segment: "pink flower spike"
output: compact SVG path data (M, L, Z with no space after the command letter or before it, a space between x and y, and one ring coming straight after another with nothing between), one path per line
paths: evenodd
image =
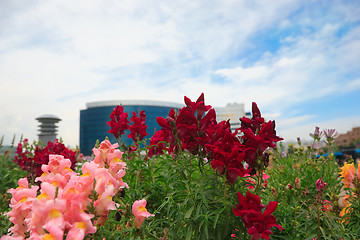
M155 216L154 214L150 214L145 207L147 203L145 199L141 199L143 200L138 200L133 203L132 208L133 213L135 217L135 224L137 228L140 228L142 225L145 219L151 216Z

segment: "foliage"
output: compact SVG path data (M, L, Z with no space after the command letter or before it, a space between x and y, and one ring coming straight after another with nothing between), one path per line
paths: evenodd
M274 200L279 202L278 209L274 214L279 223L285 229L281 232L275 231L274 238L279 239L354 239L359 238L359 231L352 231L344 222L340 216L341 209L340 203L344 190L343 185L339 176L339 167L333 154L318 156L318 150L315 146L321 139L321 133L311 146L302 146L299 139L297 147L290 145L287 154L274 151L268 172L267 173L271 176L268 180L268 186L266 189L267 199ZM318 184L321 180L324 184L323 189L319 190ZM356 220L353 215L352 220Z
M241 189L245 184L243 180L234 185L230 185L226 179L222 176L215 174L209 163L205 164L200 170L198 162L202 160L186 152L178 153L174 159L169 155L163 155L152 158L145 161L145 156L138 153L132 153L131 160L127 161L128 165L128 171L125 179L129 182L131 191L125 195L125 199L138 199L146 194L148 202L155 216L148 225L146 235L151 238L167 237L171 239L193 239L199 236L199 239L223 239L230 236L234 229L241 227L239 220L236 216L232 214L232 207L234 207L236 202L236 194L235 189Z

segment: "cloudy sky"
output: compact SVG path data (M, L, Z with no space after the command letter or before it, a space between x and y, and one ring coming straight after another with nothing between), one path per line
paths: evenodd
M169 101L182 103L184 95L194 100L204 91L206 104L218 107L235 102L245 104L245 110L250 112L251 102L255 101L266 118L276 120L278 134L288 140L294 140L299 136L306 139L316 126L323 128L335 128L343 134L360 123L360 0L350 0L279 0L275 1L241 0L185 0L181 1L125 0L48 1L0 0L0 136L4 135L5 144L9 144L15 133L17 141L22 134L31 140L37 139L37 122L35 118L43 114L54 114L62 119L59 125L59 134L67 145L79 145L79 120L80 110L85 108L87 102L106 100L133 99Z

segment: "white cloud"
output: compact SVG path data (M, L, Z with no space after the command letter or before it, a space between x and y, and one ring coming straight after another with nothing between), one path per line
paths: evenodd
M269 72L268 68L264 66L253 66L255 67L247 68L238 67L231 69L222 69L215 71L215 74L218 74L226 78L236 80L237 84L239 82L245 82L257 79L266 77L266 76Z
M140 0L128 1L102 1L98 0L84 1L39 1L18 3L6 0L1 2L0 35L0 76L1 82L0 107L3 112L0 117L1 134L5 134L7 143L12 137L12 133L22 134L31 139L36 138L36 117L45 113L52 113L63 119L59 126L59 133L68 144L78 145L79 110L85 108L85 102L101 100L122 99L146 99L182 102L185 95L194 100L204 91L207 103L216 106L222 106L229 102L242 102L248 110L253 100L270 116L286 112L293 104L331 94L337 91L345 92L360 89L357 63L360 62L360 27L345 29L340 37L336 35L344 24L359 19L353 6L348 4L331 2L329 12L315 20L307 12L312 12L311 3L286 0L277 1L265 7L263 1L155 1L145 2ZM278 34L279 47L275 50L260 50L255 39ZM259 56L253 60L250 55L255 51ZM222 77L225 81L217 81Z
M360 116L356 117L341 117L337 119L322 121L315 121L311 123L305 124L295 124L291 127L282 128L280 123L277 122L277 134L285 139L283 141L291 142L295 142L297 137L300 137L304 141L311 141L309 134L314 132L316 125L321 129L333 129L337 130L339 134L344 134L351 130L354 127L358 127L360 120Z
M350 30L343 38L338 39L335 33L339 26L327 24L317 32L294 38L293 36L290 45L285 45L273 54L266 54L256 62L245 67L241 66L236 66L232 68L225 68L216 70L215 73L225 77L233 82L234 89L242 89L254 98L260 100L266 107L277 105L272 109L275 111L282 111L292 105L299 102L312 100L340 92L353 91L359 88L357 79L344 79L349 72L355 72L359 70L353 64L359 61L360 48L357 47L360 38L360 34L355 34L359 29ZM343 63L349 63L346 70ZM244 79L251 81L244 84ZM348 35L352 36L352 40L348 39Z

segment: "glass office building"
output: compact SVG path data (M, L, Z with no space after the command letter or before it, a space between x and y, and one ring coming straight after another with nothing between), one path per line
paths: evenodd
M124 112L127 112L129 122L134 110L137 114L141 111L144 110L146 114L146 125L148 126L147 131L148 135L144 138L151 138L155 131L159 130L160 128L156 121L156 117L160 116L166 118L169 112L172 108L179 109L185 105L171 102L153 101L127 100L121 100L117 101L107 101L91 102L86 104L86 109L80 111L80 151L86 156L91 155L94 146L97 140L103 141L107 136L112 144L118 142L113 135L107 132L111 129L107 124L110 119L110 114L117 105L122 105L124 109ZM126 136L131 132L126 131L121 140L127 145L133 144L133 141Z
M112 144L118 142L113 135L107 132L111 129L107 124L110 119L110 114L117 105L122 105L124 108L124 112L127 112L129 122L134 110L137 114L141 111L144 110L146 114L146 125L148 126L147 131L148 135L144 138L151 138L152 136L160 127L155 119L159 116L166 118L169 112L172 108L177 110L185 106L179 103L156 101L124 100L120 100L118 101L107 101L91 102L86 104L86 109L80 111L80 151L86 156L91 155L94 146L97 140L102 141L107 137L108 137ZM240 122L239 118L245 116L244 104L233 103L233 104L228 103L225 107L215 107L218 122L230 119L231 129L234 130L240 127ZM130 133L127 129L121 139L126 145L133 144L133 141L126 136Z

